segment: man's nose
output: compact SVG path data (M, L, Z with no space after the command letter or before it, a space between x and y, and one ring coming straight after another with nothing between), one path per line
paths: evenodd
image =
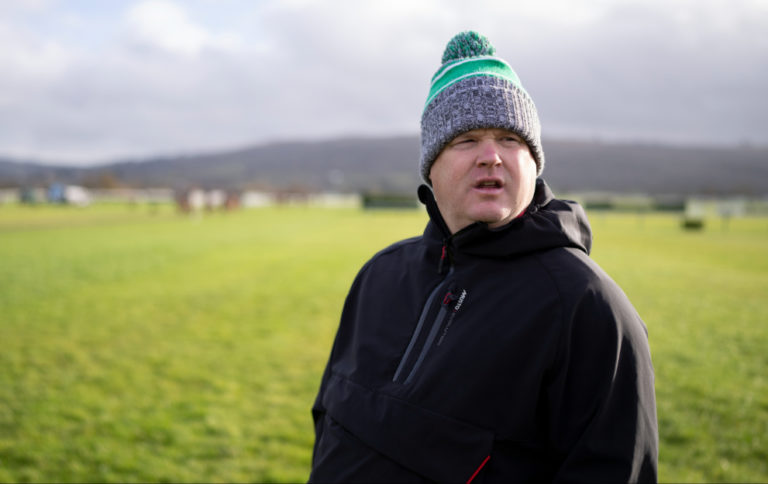
M501 164L501 160L499 148L494 140L486 139L481 141L478 146L479 150L477 160L478 165L483 166L493 166Z

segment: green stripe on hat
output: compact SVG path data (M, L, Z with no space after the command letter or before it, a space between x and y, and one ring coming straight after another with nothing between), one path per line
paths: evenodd
M449 64L443 65L433 77L432 82L424 110L436 96L447 87L456 82L462 79L473 76L490 76L502 78L515 85L525 92L518 77L512 68L503 60L496 57L486 56L462 59Z

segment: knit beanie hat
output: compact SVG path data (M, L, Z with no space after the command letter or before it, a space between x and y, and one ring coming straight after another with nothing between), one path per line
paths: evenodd
M475 129L488 128L504 128L516 133L525 140L537 165L537 175L541 175L544 165L544 155L541 145L540 124L535 106L513 69L502 59L495 56L495 49L485 36L473 31L458 33L449 41L442 58L442 65L432 78L430 89L421 120L421 146L420 173L425 182L431 185L429 174L432 164L445 146L459 134Z

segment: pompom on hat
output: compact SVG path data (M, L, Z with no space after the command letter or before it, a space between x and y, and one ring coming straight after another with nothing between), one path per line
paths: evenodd
M537 175L541 174L544 167L544 154L541 145L541 127L534 103L523 87L517 75L508 63L495 55L495 49L486 37L474 31L466 31L458 34L449 41L442 57L442 65L432 78L430 89L421 120L421 145L420 172L424 181L431 185L429 174L432 165L444 147L459 134L475 129L490 128L502 128L515 132L525 140L537 165Z

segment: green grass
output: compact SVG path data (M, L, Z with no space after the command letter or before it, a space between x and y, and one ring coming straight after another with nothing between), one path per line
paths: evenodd
M360 265L374 252L397 239L421 233L427 216L422 212L363 212L355 210L284 207L190 217L176 215L171 207L129 207L110 205L86 208L0 206L0 481L55 481L76 482L305 481L308 474L313 438L310 411L347 289ZM660 478L664 481L768 481L768 392L765 375L768 341L768 257L768 219L732 220L726 231L717 223L698 234L680 231L677 217L592 214L595 259L621 284L649 327L655 369L661 439Z

